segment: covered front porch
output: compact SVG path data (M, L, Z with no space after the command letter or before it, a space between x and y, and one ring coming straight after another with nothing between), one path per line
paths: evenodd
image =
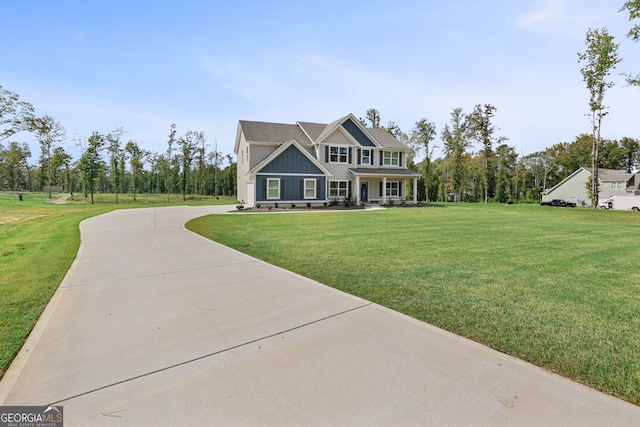
M408 203L407 197L409 186L411 184L413 205L417 203L417 181L420 176L420 173L405 169L394 169L390 168L384 169L358 168L348 170L355 177L354 196L355 201L358 205L362 202L369 203L378 203L385 204L392 202L406 200Z

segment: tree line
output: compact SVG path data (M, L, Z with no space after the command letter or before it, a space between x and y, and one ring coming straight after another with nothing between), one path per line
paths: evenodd
M109 133L93 132L88 138L78 137L72 141L82 153L75 161L62 145L68 143L64 127L50 115L36 116L32 104L20 99L19 95L0 86L0 189L16 191L48 191L51 198L52 189L60 189L64 192L85 194L93 202L94 192L115 193L117 203L119 194L133 193L134 201L139 193L166 194L181 194L184 200L188 194L236 196L236 165L231 155L224 155L217 150L217 144L208 144L206 134L189 130L179 136L175 124L171 124L167 140L167 151L160 153L146 150L133 140L126 140L124 128L116 128ZM37 163L29 163L33 153L27 143L17 141L15 135L21 132L31 133L39 141L40 151Z
M367 126L384 128L410 148L408 166L422 174L418 184L418 199L435 201L538 202L543 191L554 186L580 167L592 168L592 181L587 184L594 208L598 200L598 168L634 171L640 164L640 140L626 136L618 140L603 139L601 133L602 122L607 113L603 95L615 84L608 78L621 59L618 55L619 45L606 29L588 29L585 42L586 50L578 53L582 77L590 93L589 114L592 132L579 135L572 141L558 143L541 151L519 157L514 147L507 144L508 138L498 135L499 129L493 122L498 109L490 104L476 104L470 113L465 113L462 108L454 108L440 134L444 156L436 159L432 159L437 132L435 124L424 118L418 121L409 133L405 133L392 121L386 126L381 125L380 112L374 108L369 109L361 122ZM630 21L640 18L640 0L628 0L619 11L627 12ZM640 41L640 25L633 25L626 36L635 42ZM640 75L624 74L627 85L640 87ZM425 159L417 164L413 161L423 151Z

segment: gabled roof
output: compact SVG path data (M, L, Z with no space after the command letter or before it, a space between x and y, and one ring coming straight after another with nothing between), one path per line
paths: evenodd
M253 121L239 120L235 151L237 155L241 131L248 142L257 142L282 144L294 138L301 145L307 147L321 142L339 128L343 130L347 136L357 142L349 132L342 126L347 120L351 120L356 127L378 148L402 150L407 150L406 145L382 128L367 128L351 113L328 124L309 122L298 122L294 124L287 124Z
M635 174L632 173L628 173L624 170L615 170L602 168L598 168L598 178L602 181L622 181L626 182L630 180ZM590 173L592 173L592 168L584 168Z
M543 190L542 194L547 195L554 191L554 190L562 185L567 181L582 171L586 171L589 174L591 174L591 170L583 167L580 167L564 179L557 184L551 188Z
M308 136L296 125L276 123L239 120L238 134L236 138L236 144L235 149L236 155L238 150L240 130L244 134L245 138L248 142L266 142L282 144L292 139L296 139L299 144L308 146L312 144Z
M332 176L332 173L328 171L325 167L310 154L307 149L306 149L293 138L286 143L278 147L275 151L270 154L263 160L251 169L247 174L253 174L258 172L278 157L290 147L293 146L299 150L303 155L327 176Z
M383 148L403 149L407 149L407 146L396 138L383 128L367 128L367 130Z
M602 168L598 168L598 178L600 182L623 182L627 183L627 190L630 191L640 188L640 181L639 183L640 174L628 173L624 170L617 170ZM550 193L577 174L581 171L585 171L590 175L592 175L592 168L588 167L581 167L567 177L550 189L544 190L542 194L546 195Z

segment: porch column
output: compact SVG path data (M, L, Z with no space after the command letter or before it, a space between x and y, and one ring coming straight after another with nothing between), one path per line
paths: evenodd
M382 200L384 206L387 202L386 201L386 186L387 180L386 175L384 178L383 176L382 191Z
M414 177L413 180L413 204L417 204L417 178Z
M359 175L356 175L355 185L356 199L356 206L359 206L360 204L360 199L361 195L360 188L360 179Z

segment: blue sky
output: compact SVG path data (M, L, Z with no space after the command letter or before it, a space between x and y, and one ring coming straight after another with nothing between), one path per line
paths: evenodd
M603 122L604 138L640 137L640 89L625 86L620 72L640 73L640 46L624 37L630 26L625 14L617 13L624 0L571 0L327 1L103 1L28 0L0 2L2 59L0 84L35 105L38 115L49 114L67 129L67 149L77 155L72 139L121 127L126 131L125 138L134 140L147 149L163 153L171 124L176 123L179 135L189 130L205 132L211 145L217 141L219 151L232 154L239 119L291 123L298 121L329 122L349 113L362 118L369 107L379 109L383 124L394 120L407 134L422 117L434 122L439 133L455 106L470 112L475 104L491 103L498 108L495 122L519 154L527 154L591 131L587 114L589 94L581 75L576 53L584 51L586 29L606 27L621 45L618 53L623 59L611 77L617 85L604 96L610 112ZM14 139L31 143L30 134L21 134Z

